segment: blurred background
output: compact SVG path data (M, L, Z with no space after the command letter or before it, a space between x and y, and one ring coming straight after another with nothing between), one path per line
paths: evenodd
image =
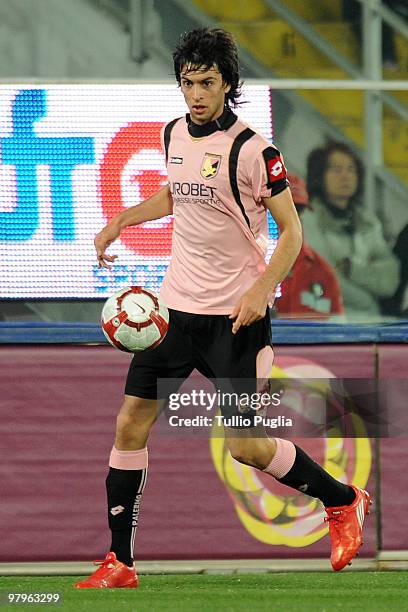
M98 321L102 300L115 289L131 283L157 288L167 267L172 221L138 229L110 250L120 255L115 271L105 276L96 270L91 239L114 213L149 196L165 181L156 134L162 123L186 111L174 81L171 53L181 33L194 27L221 26L234 33L239 44L248 103L238 110L246 120L266 135L283 152L304 227L305 247L282 289L283 298L276 300L275 314L282 318L377 322L403 318L408 312L407 264L408 240L408 46L407 3L403 0L322 0L308 4L300 0L198 0L191 2L172 0L0 0L0 137L1 141L0 180L2 195L0 202L0 317L6 321ZM120 169L108 166L123 139L129 147ZM271 247L277 235L274 223L270 220ZM262 87L257 93L250 93L250 86Z
M393 425L389 433L370 438L363 423L357 420L346 438L341 434L301 442L335 477L370 489L376 500L375 513L368 525L364 556L385 560L407 558L406 467L406 392L392 379L408 379L407 340L408 290L408 46L407 4L405 0L73 0L0 0L0 363L1 406L0 433L5 464L1 562L101 558L108 545L104 511L104 476L129 356L105 345L99 322L103 301L119 288L132 284L158 289L170 258L172 218L125 231L109 251L120 256L111 271L98 270L92 239L115 213L148 197L167 181L159 137L162 124L187 111L174 79L171 54L182 32L198 27L222 27L234 33L239 45L246 103L236 111L283 152L304 231L304 246L275 303L273 328L276 360L271 376L300 378L391 380L390 388L370 399L370 406L381 400ZM138 536L139 559L328 558L328 545L321 504L262 480L257 472L232 460L219 437L165 437L158 433L152 435L151 474L143 503L143 528ZM269 219L270 253L277 238L276 224ZM293 406L306 417L308 407L299 396Z

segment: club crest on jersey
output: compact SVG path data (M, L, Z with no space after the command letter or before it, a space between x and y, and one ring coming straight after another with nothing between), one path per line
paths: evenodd
M201 167L200 174L205 179L210 179L214 178L217 174L219 170L221 163L222 156L210 153L206 153L203 160Z

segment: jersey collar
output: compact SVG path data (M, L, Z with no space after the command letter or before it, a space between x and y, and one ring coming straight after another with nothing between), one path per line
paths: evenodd
M186 118L189 134L194 137L197 138L210 135L217 131L221 130L224 131L228 129L237 121L238 118L227 106L220 117L213 121L200 125L194 123L191 119L190 114L186 114Z

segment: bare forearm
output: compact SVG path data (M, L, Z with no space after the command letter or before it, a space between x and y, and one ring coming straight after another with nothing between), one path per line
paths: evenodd
M280 234L276 248L264 272L257 280L251 288L244 293L236 304L230 316L231 319L235 319L232 329L232 333L237 333L241 326L247 326L265 316L268 303L272 300L276 287L285 277L292 267L300 251L302 243L302 229L289 189L286 189L280 193L270 198L263 198L264 205L270 211L278 226Z
M285 277L291 268L300 250L302 241L302 237L301 228L297 229L296 224L294 228L286 229L281 233L277 246L265 271L248 291L243 295L235 306L230 316L231 319L235 319L232 329L232 333L236 334L242 325L249 325L264 316L266 311L267 305L273 300L276 287Z
M106 262L113 263L117 255L107 255L106 250L119 236L122 230L127 227L167 216L173 212L173 203L169 187L166 186L149 199L118 214L96 235L94 243L100 268L101 267L110 267Z
M291 269L300 251L302 243L302 227L293 202L290 190L286 189L274 197L268 198L264 198L264 203L271 213L277 224L279 229L279 237L277 245L268 265L265 271L256 283L259 288L268 293L275 290L277 286L287 275Z
M173 204L169 187L166 186L155 194L150 198L142 203L134 206L120 213L114 217L110 223L114 224L121 230L126 227L136 225L167 216L173 212Z
M299 253L302 243L302 233L300 228L293 227L284 230L280 236L275 250L264 272L259 279L259 283L264 289L269 291L274 290L279 283L283 281L291 269Z

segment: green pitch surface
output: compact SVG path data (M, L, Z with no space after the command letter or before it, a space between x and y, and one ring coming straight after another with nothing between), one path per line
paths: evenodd
M359 611L386 612L408 610L408 572L348 572L340 574L311 572L287 573L216 575L155 575L141 576L139 589L133 590L75 590L72 586L76 577L0 577L1 604L0 610L48 610L56 612L79 612L83 611L108 612L124 611L129 612L246 612L250 610L270 612L306 612ZM10 606L4 602L8 592L17 593L62 593L62 603L58 605L22 604Z

